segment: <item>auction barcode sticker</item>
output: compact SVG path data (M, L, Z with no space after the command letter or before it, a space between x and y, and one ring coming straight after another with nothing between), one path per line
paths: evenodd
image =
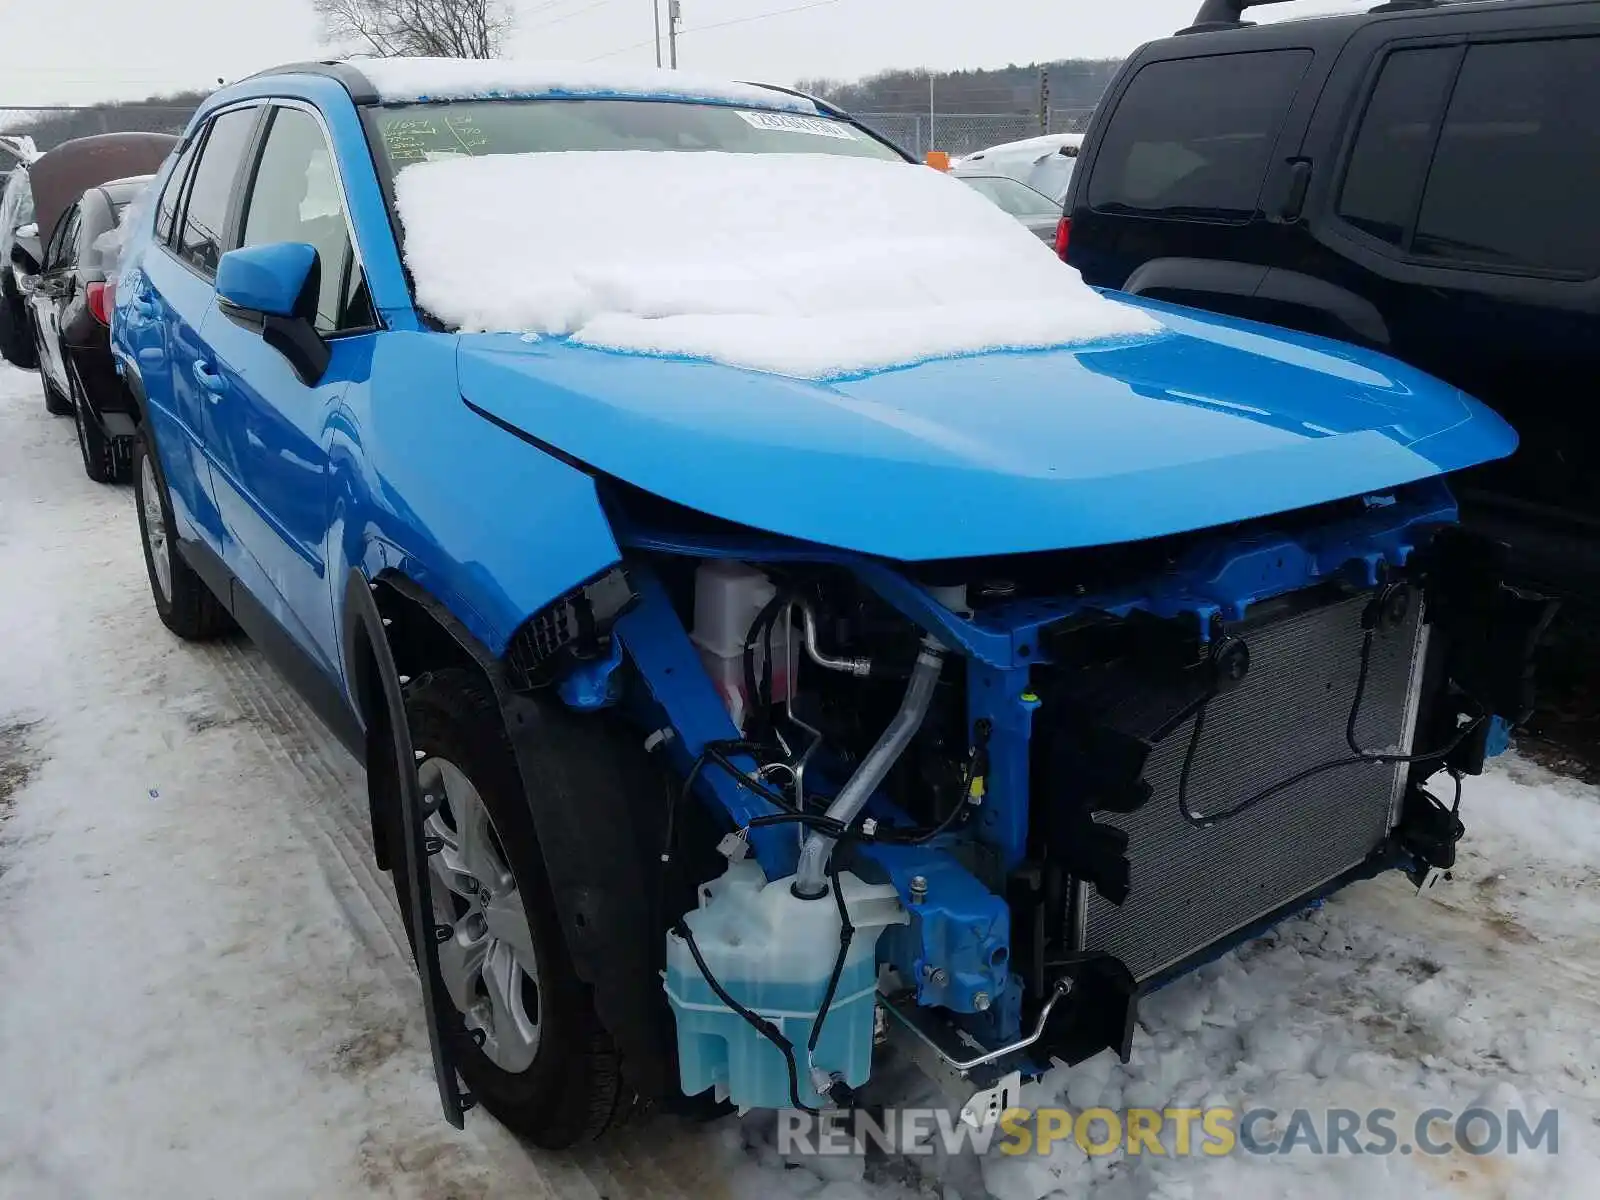
M738 110L738 115L755 128L828 137L844 140L859 140L856 130L842 122L816 117L774 112Z

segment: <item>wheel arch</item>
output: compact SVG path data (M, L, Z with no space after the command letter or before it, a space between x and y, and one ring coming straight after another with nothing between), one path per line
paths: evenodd
M391 743L390 710L381 681L379 638L402 681L432 670L463 667L480 673L492 690L515 758L569 955L579 977L593 990L596 1014L620 1049L630 1084L643 1095L666 1095L671 1051L664 1004L654 984L654 902L641 870L629 869L638 844L635 821L642 786L664 787L652 763L615 751L616 728L604 714L574 714L549 693L530 693L515 686L506 659L491 652L446 604L399 571L387 570L370 580L353 568L346 584L344 646L351 693L365 730L368 754L383 753ZM369 812L380 865L389 870L404 850L382 844L386 813L396 797L382 795L382 772L368 769ZM552 765L549 751L559 745L560 761ZM547 610L529 616L525 627Z

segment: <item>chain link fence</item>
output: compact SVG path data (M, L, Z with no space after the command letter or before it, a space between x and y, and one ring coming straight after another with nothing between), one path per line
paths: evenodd
M183 132L198 103L198 97L192 103L133 103L87 106L54 106L39 108L0 106L0 132L31 135L41 151L46 151L68 140L107 132L144 132L178 134ZM9 165L8 159L0 154L0 167Z
M971 154L995 145L1051 133L1084 133L1095 110L1091 108L1051 108L1048 121L1043 127L1038 114L886 113L858 113L854 115L865 124L922 160L930 151L944 151L955 157Z

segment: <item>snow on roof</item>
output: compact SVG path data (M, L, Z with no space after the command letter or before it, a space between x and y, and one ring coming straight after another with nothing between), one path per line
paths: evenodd
M400 172L395 187L419 304L464 332L507 331L563 336L591 346L651 355L698 358L804 378L837 377L995 349L1038 349L1159 329L1143 311L1097 294L1024 227L965 184L924 166L844 155L621 151L495 155L416 164Z
M1046 152L1064 147L1081 147L1086 139L1084 134L1069 133L1044 135L987 147L966 157L965 161L997 154L1024 154L1032 152Z
M813 114L818 110L812 101L776 90L678 71L610 65L510 59L484 60L414 57L360 59L351 62L372 84L384 102L488 98L631 97L702 101Z

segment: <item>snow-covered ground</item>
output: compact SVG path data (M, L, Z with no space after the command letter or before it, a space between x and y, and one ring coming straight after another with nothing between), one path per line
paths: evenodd
M45 415L35 376L0 368L0 1197L156 1197L785 1197L845 1200L901 1194L915 1173L887 1163L784 1171L759 1122L701 1127L657 1119L582 1155L545 1155L520 1145L479 1112L459 1135L438 1118L414 982L387 882L371 867L359 771L245 643L186 647L165 634L149 604L130 495L84 479L69 422ZM1068 1141L1050 1155L954 1164L946 1188L973 1200L985 1185L1002 1200L1251 1197L1578 1197L1600 1192L1600 793L1513 758L1466 790L1469 837L1454 883L1419 901L1397 877L1362 885L1148 1001L1131 1065L1100 1059L1029 1088L1030 1103L1154 1107L1465 1109L1473 1105L1560 1110L1560 1153L1495 1156L1088 1158Z

